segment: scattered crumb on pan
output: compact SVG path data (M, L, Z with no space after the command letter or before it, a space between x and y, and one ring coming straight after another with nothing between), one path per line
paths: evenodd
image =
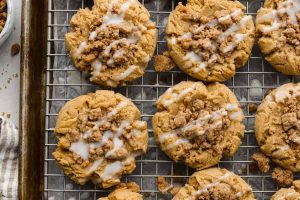
M13 56L19 54L20 50L20 46L17 42L15 45L14 43L11 47L11 55Z
M257 110L257 104L253 103L249 103L248 107L249 105L249 112L252 113L256 112Z
M292 171L283 169L279 167L276 167L272 173L272 177L277 183L280 187L288 187L292 185L293 181L293 173Z

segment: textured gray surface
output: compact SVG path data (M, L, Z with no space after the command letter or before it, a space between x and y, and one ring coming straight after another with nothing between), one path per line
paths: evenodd
M21 24L21 12L22 0L13 0L14 6L14 23L12 32L6 41L0 47L0 97L1 101L0 108L0 115L10 116L13 122L18 126L19 122L19 111L20 81L19 77L20 71L20 54L12 57L10 51L12 45L16 43L20 44Z
M89 83L86 75L74 69L65 49L63 38L65 33L69 30L69 21L76 10L82 7L90 7L93 3L89 0L49 0L50 9L49 16L49 34L47 95L46 141L45 180L45 198L53 200L68 199L95 199L108 193L96 188L90 183L84 186L78 186L66 177L56 164L51 155L55 146L56 140L53 133L57 113L63 104L68 100L88 92L92 92L101 87ZM234 91L242 106L245 116L246 133L241 146L233 158L224 158L219 165L233 171L244 178L252 187L258 200L267 199L278 189L276 185L269 174L262 174L256 170L251 170L251 155L258 150L253 129L254 114L248 111L248 103L254 103L259 104L267 91L284 83L294 81L295 77L287 77L275 72L262 58L256 44L249 62L237 72L236 76L225 83ZM167 89L173 85L183 80L192 79L177 69L164 73L156 73L153 69L153 62L152 60L144 76L126 86L115 90L132 99L142 112L142 119L148 122L150 137L150 144L147 154L138 159L136 169L132 175L124 177L124 181L136 181L141 187L145 199L171 199L170 196L164 196L158 193L156 186L156 177L160 175L168 177L169 181L175 184L183 185L193 170L186 167L182 164L172 162L160 150L156 145L152 135L151 116L156 112L155 103L156 99ZM157 53L161 53L166 50L165 33L165 26L169 13L177 4L178 0L143 0L144 5L150 10L152 20L157 23L158 35ZM262 0L253 0L249 1L241 0L247 8L247 12L255 17L255 13L261 5Z

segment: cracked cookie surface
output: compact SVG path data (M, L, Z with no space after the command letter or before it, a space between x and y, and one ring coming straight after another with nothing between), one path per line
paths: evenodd
M188 182L183 188L182 187L172 200L196 200L200 199L207 200L205 199L214 200L221 200L219 199L226 200L255 200L251 187L240 177L229 171L225 169L217 168L212 168L196 172L190 177Z
M150 14L143 5L136 0L94 0L95 4L91 10L87 9L80 9L72 18L70 24L72 32L66 34L65 38L67 49L74 64L80 71L85 71L89 72L91 76L90 81L104 86L115 87L119 85L123 85L128 81L132 81L142 76L154 52L157 38L157 33L155 25L150 19Z
M262 152L273 159L272 160L284 168L294 171L300 171L300 102L300 84L289 83L281 86L273 91L268 95L265 98L262 103L258 108L255 120L255 132L258 143Z
M238 102L233 93L225 85L217 83L210 84L207 86L200 82L182 82L169 89L158 99L157 104L158 111L153 118L153 129L155 138L160 147L169 157L175 161L184 161L190 167L200 170L215 165L219 162L223 155L228 156L232 156L241 144L241 139L244 135L243 114Z
M189 0L185 6L180 3L170 15L166 29L168 46L171 56L175 62L184 72L197 79L205 81L224 81L234 76L236 69L242 66L247 62L253 46L254 40L254 25L251 16L244 14L245 8L242 4L237 1L217 0Z
M257 12L256 23L256 31L259 45L264 56L267 61L278 71L288 75L300 75L300 29L299 25L300 19L300 4L299 0L266 0L263 7Z
M66 103L59 113L56 124L55 133L58 139L58 144L53 156L61 167L67 176L76 182L82 185L90 180L100 187L107 188L119 183L120 179L123 174L130 174L135 168L135 157L146 152L148 141L147 123L139 120L140 116L140 112L132 102L121 94L115 93L113 91L99 90L99 91L78 97Z
M293 186L292 186L289 188L283 188L276 192L271 198L271 200L299 200L300 198L300 180L298 180L293 182Z

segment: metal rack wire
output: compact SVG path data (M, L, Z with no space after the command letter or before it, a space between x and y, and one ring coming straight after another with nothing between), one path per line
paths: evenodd
M79 8L90 7L92 4L91 0L65 0L59 5L57 0L49 0L49 8L47 71L46 127L45 156L45 185L44 189L45 199L71 200L78 199L96 199L110 192L101 190L90 183L84 186L78 186L67 178L55 163L52 154L57 142L54 136L53 130L58 110L65 102L76 96L102 88L87 81L84 74L73 68L67 67L72 63L64 49L64 40L63 36L69 29L69 22L71 17ZM153 69L153 62L151 62L143 77L124 87L115 90L132 99L135 104L141 109L142 119L148 122L149 131L151 139L147 154L137 159L137 167L133 174L124 177L123 181L134 181L139 184L146 200L171 199L171 197L161 195L157 190L155 182L157 176L165 176L173 184L184 184L193 171L182 164L173 162L157 147L153 138L151 119L156 110L154 103L165 90L183 80L192 79L178 69L164 73L156 73ZM258 150L253 129L254 113L249 112L249 103L259 104L267 91L284 83L294 81L295 77L288 77L275 72L263 59L256 44L247 65L237 71L236 76L226 82L236 95L241 103L245 116L246 133L241 146L233 158L224 158L219 165L233 171L245 179L252 187L257 199L268 199L278 188L271 178L270 174L263 174L252 168L251 155ZM165 31L165 19L177 4L179 0L143 0L141 1L150 12L152 20L156 22L158 30L158 38L156 54L161 53L166 50ZM257 10L262 4L262 0L242 0L248 14L255 16Z

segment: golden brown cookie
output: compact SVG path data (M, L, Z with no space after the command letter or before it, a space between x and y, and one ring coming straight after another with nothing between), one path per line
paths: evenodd
M300 144L300 106L300 83L295 84L291 83L280 86L268 95L265 98L262 103L258 108L255 120L255 132L258 143L260 146L261 151L282 167L294 171L300 171L300 156L299 152Z
M244 14L245 8L239 1L217 0L188 0L186 6L179 4L169 17L166 31L167 35L168 46L170 54L175 62L184 72L197 79L205 81L224 81L234 76L236 69L242 66L247 62L253 46L254 40L254 25L251 16Z
M139 192L139 187L137 184L133 183L128 183L130 184L123 184L111 193L110 193L108 197L99 198L98 200L143 200L143 198L141 194ZM134 187L136 188L132 188L132 186Z
M298 180L293 182L293 186L289 188L283 188L278 191L272 196L271 200L300 200L300 180Z
M64 171L66 175L76 182L82 185L91 180L100 187L106 188L118 184L122 175L131 173L135 168L135 157L146 152L148 141L147 123L139 120L140 116L140 112L132 102L121 94L115 93L113 91L99 90L99 91L78 97L66 103L59 113L56 124L55 131L58 140L58 145L53 155L58 163Z
M225 169L217 168L208 169L196 172L190 177L188 183L182 188L180 190L175 196L172 200L196 200L200 199L219 200L255 200L251 187L240 177L229 171Z
M169 157L175 161L184 161L190 167L200 170L215 165L219 162L223 155L228 156L232 156L241 144L241 139L244 135L243 114L238 102L233 93L225 85L217 83L210 84L207 86L200 82L182 82L167 90L157 101L157 107L159 111L153 116L153 129L155 138L160 147Z
M143 75L144 71L154 52L156 44L157 37L155 25L150 19L150 14L143 5L136 0L94 0L95 4L91 10L87 9L81 9L71 18L71 32L66 34L65 39L70 56L74 64L79 70L89 72L91 76L90 81L106 86L115 87L119 85L124 85L126 81L131 81Z
M278 71L288 75L300 75L300 29L299 25L300 19L300 2L297 0L266 0L263 7L257 12L256 23L256 30L258 39L258 43L265 58L268 62L272 64L274 68Z

